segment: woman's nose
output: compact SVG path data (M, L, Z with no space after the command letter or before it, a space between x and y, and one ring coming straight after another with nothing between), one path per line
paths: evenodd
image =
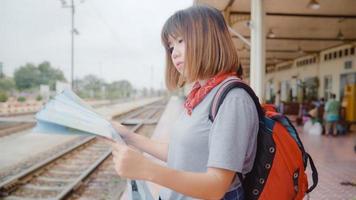
M172 52L172 56L174 59L180 56L180 53L175 47Z

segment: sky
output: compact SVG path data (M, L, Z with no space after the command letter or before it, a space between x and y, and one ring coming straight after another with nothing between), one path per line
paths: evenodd
M75 38L75 51L74 78L82 78L88 74L92 74L109 82L126 79L130 81L136 88L151 87L158 89L165 89L164 76L165 54L160 38L161 29L164 23L175 11L188 7L193 4L193 0L75 0L76 9L75 16L75 27L79 33ZM39 64L44 61L49 61L54 67L62 70L67 80L70 80L71 66L71 39L70 35L71 23L71 13L69 8L62 8L61 0L0 0L0 61L3 65L3 71L8 76L13 76L13 71L27 63ZM65 0L69 5L71 0Z

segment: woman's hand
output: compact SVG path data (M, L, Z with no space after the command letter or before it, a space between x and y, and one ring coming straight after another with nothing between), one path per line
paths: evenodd
M135 133L119 123L114 121L110 122L116 130L121 136L127 145L128 145L135 148L140 150L141 151L149 154L163 161L167 161L168 149L168 143L166 142L156 141L141 135Z
M140 153L125 145L114 142L111 142L112 151L114 164L114 167L119 176L131 179L144 179L145 177L145 170L147 165L150 161Z
M134 133L133 132L129 130L129 129L118 122L114 121L111 121L111 123L115 129L125 141L126 142L128 142L131 135L132 136Z
M114 142L106 139L106 142L110 144L112 148L114 167L118 175L125 178L150 181L166 187L188 196L201 199L221 199L228 189L236 173L236 172L228 170L216 168L208 168L206 172L195 172L183 171L169 168L156 163L143 156L142 154L125 145Z

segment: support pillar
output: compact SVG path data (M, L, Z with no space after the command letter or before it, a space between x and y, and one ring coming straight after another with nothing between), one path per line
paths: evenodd
M265 16L264 4L264 0L251 0L251 25L250 23L251 35L250 68L250 84L256 93L262 103L264 100L264 88L265 68L266 70L265 61L265 26L264 22Z

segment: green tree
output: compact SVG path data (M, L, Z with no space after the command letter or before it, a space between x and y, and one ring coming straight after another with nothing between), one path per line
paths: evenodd
M26 101L26 97L22 96L21 96L17 98L17 101L20 102L25 102Z
M78 79L74 81L76 92L80 97L85 98L92 98L101 99L105 97L104 92L106 88L106 84L105 81L99 78L94 75L87 75L82 79Z
M0 91L0 102L6 102L8 100L8 96L7 95L4 91Z
M89 98L90 96L89 97L89 92L84 89L84 81L81 79L75 79L74 82L75 88L75 92L79 97L84 98Z
M8 77L3 77L5 78L0 79L0 91L7 92L9 92L15 89L15 83L13 79Z
M90 97L94 97L95 98L100 99L102 95L101 94L102 87L106 84L105 83L102 79L97 78L95 75L88 75L83 78L84 83L84 89L90 92Z
M130 97L134 90L130 82L126 80L116 81L109 84L104 81L104 80L99 78L94 75L88 75L81 79L77 79L74 81L76 88L76 93L82 98L91 98L102 99L104 98L112 100L125 97Z
M112 83L107 86L107 98L111 100L126 97L130 97L132 92L133 92L133 88L130 82L126 80L122 80L120 81L116 81Z
M39 83L42 84L49 85L51 89L54 89L56 81L66 81L64 76L63 72L57 69L52 68L50 63L47 61L45 61L38 65L38 68L41 74L39 78Z
M54 88L56 81L66 81L63 72L57 69L54 69L48 61L46 61L39 64L37 68L34 64L28 63L24 66L22 66L18 69L16 70L14 74L14 78L16 83L16 87L20 90L24 90L33 88L37 87L41 84L49 85L51 89L55 89Z
M19 90L23 90L32 88L38 86L40 83L39 76L40 78L41 73L35 65L30 63L25 64L27 65L21 67L15 71L14 75L15 83L16 81L16 86Z
M43 99L41 95L37 95L36 99L37 101L41 101Z

